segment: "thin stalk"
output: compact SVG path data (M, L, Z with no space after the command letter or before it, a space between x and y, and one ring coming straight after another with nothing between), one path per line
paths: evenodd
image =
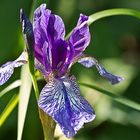
M2 113L0 117L0 126L2 126L5 121L11 113L18 103L19 99L18 95L14 95L11 100L10 100L8 104Z
M104 10L100 12L98 12L89 16L88 23L88 25L90 25L96 21L103 18L111 16L120 15L126 15L135 17L139 19L140 19L140 11L135 10L131 9L120 8L116 8L114 9Z
M138 111L140 111L140 104L139 104L124 97L116 95L116 94L110 92L100 88L101 87L97 87L97 86L84 83L78 83L82 86L84 86L92 89L95 90L99 91L101 93L106 95L116 101L124 105L129 107Z
M10 91L20 86L21 85L21 81L19 80L17 80L12 83L13 84L8 85L5 89L0 92L0 98Z
M39 108L38 107L39 112L39 116L41 121L44 134L44 140L52 140L54 139L54 135L55 125L56 127L55 123L50 116L49 116L45 113ZM34 59L32 54L30 57L29 55L29 62L28 67L29 65L30 74L32 81L36 97L36 98L38 102L39 95L39 91L36 78L35 76L34 65ZM38 1L36 0L33 3L33 5L31 9L30 18L31 19L32 19L34 10L36 9L34 8L38 5Z
M115 16L120 15L126 15L138 18L139 20L140 18L140 11L135 10L131 9L120 8L116 8L114 9L104 10L100 12L96 12L96 13L89 16L88 23L89 26L96 21L103 18L111 16L114 16L117 15ZM71 34L72 32L72 31L64 38L67 40Z
M40 109L39 108L39 112L42 125L43 129L44 136L45 140L54 140L54 133L56 125L56 123L52 120L53 119L44 112Z

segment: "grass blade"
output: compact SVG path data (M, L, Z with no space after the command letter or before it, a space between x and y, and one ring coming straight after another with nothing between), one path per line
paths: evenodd
M0 92L0 98L11 90L12 90L20 86L21 85L21 81L19 80L14 81L12 84L11 84L5 88L5 89Z
M96 21L103 18L111 16L120 15L125 15L135 17L139 19L140 19L140 11L135 10L131 9L123 8L114 8L116 9L112 9L104 10L100 12L96 12L96 13L89 16L88 23L89 26ZM68 34L65 38L67 40L71 34L72 32L72 31L69 33Z
M140 19L140 11L135 10L131 9L119 8L115 8L117 9L102 10L104 11L98 12L89 16L88 24L90 25L94 22L100 19L111 16L120 15L126 15L135 17Z
M6 107L2 113L0 117L0 128L2 126L8 117L11 113L18 103L18 98L19 100L18 95L14 95L7 105Z
M82 86L86 86L84 87L90 88L94 90L96 90L103 94L107 95L107 96L112 98L114 100L122 104L134 109L138 111L140 111L140 104L137 103L133 101L128 99L121 96L119 96L115 94L100 88L96 86L84 83L78 83Z
M22 139L22 135L25 121L26 114L29 100L31 91L32 83L30 77L29 71L28 69L28 65L26 65L22 67L21 76L21 84L19 96L19 101L18 116L18 133L17 140L21 140Z

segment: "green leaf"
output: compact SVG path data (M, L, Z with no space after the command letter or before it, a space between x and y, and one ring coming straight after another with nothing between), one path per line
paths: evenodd
M88 23L89 26L96 21L103 18L111 16L120 15L126 15L135 17L139 19L140 19L140 11L135 10L131 9L119 8L115 8L117 9L102 10L104 11L97 12L89 16ZM71 34L72 32L72 31L64 38L67 40Z
M28 69L28 65L26 65L22 67L21 76L21 84L19 96L19 101L18 116L18 133L17 140L21 140L22 138L23 129L25 121L26 114L28 106L28 104L31 92L32 83L30 77L29 71Z
M0 117L0 126L2 126L8 117L11 113L18 103L18 95L14 95L11 99L2 113Z
M57 124L53 121L55 120L52 120L52 118L40 109L39 108L39 113L42 125L43 129L44 135L45 140L54 140L54 133L56 125Z
M21 85L21 81L19 80L14 81L12 84L11 84L5 88L5 89L0 92L0 98L11 90L12 90L20 86Z
M100 19L111 16L120 15L126 15L135 17L140 19L140 11L135 10L131 9L119 8L115 8L117 9L102 10L104 11L98 12L89 16L88 24L90 25L94 22Z
M94 90L96 90L103 94L104 94L116 101L120 103L129 107L138 111L140 111L140 104L137 103L133 101L128 99L121 96L119 96L115 94L100 88L96 86L84 83L78 83L82 86L86 86L84 87L90 88Z

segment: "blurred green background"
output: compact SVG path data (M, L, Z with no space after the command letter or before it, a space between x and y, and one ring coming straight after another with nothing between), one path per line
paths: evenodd
M140 82L140 20L132 17L124 16L115 16L102 19L96 22L90 26L91 37L91 42L86 51L89 54L96 57L108 70L114 74L117 74L124 77L125 79L121 84L113 86L108 83L107 81L100 77L95 68L88 70L77 64L73 67L71 73L75 75L78 81L96 85L100 87L120 95L122 95L136 102L140 103L140 88L139 90ZM140 140L140 112L134 110L117 103L109 98L96 91L83 87L81 87L82 95L93 105L97 115L95 121L85 125L83 129L80 130L73 140ZM23 8L29 16L33 1L31 0L16 0L12 1L8 0L0 0L0 64L2 64L9 60L13 60L23 51L23 39L19 19L19 12L20 8ZM56 14L60 15L64 19L67 34L75 26L80 13L83 13L89 15L102 10L114 8L130 8L140 10L140 0L115 0L117 1L109 0L52 0L40 1L38 0L38 5L43 2L47 3L48 8L52 10ZM43 135L40 121L38 117L36 101L33 93L32 92L29 104L23 135L23 140L43 140ZM0 140L16 140L17 130L17 106L0 130ZM1 113L9 101L13 94L18 93L18 89L16 89L7 94L0 99L0 111ZM20 68L15 70L15 72L11 79L5 85L0 87L0 91L15 80L20 78ZM67 139L59 135L59 129L56 133L57 138L63 140ZM39 83L40 89L44 83Z

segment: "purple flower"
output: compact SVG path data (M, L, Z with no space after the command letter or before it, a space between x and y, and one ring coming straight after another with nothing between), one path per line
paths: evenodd
M80 94L80 90L78 85L74 76L70 76L69 71L72 65L77 62L88 68L95 66L101 75L107 79L113 84L119 83L123 78L113 75L106 71L104 67L100 65L96 59L92 57L88 57L83 54L83 52L90 43L90 35L89 28L87 22L89 18L81 13L77 24L67 41L64 39L65 35L65 29L64 24L61 18L57 15L52 14L50 10L46 9L46 5L43 4L35 10L33 20L33 31L31 24L26 16L21 12L23 32L25 34L26 46L34 48L35 62L35 66L41 73L44 77L47 82L46 86L42 90L38 102L39 107L46 113L52 117L55 121L61 128L63 132L68 138L74 136L77 132L83 125L83 124L94 120L95 116L95 112L89 104ZM27 63L27 58L20 59L27 54L25 51L18 59L12 62L7 63L0 68L0 85L4 84L11 76L15 67L21 66L23 64Z

